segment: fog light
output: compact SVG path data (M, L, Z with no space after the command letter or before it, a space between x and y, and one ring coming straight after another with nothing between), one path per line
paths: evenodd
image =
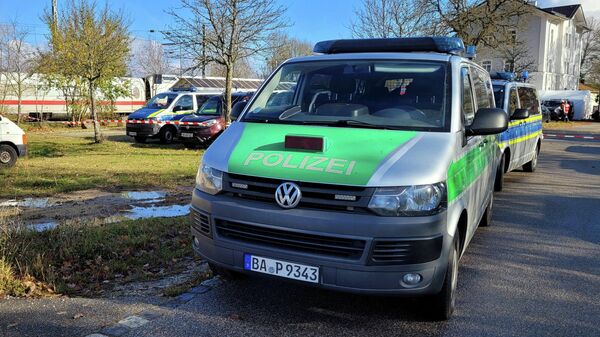
M408 273L409 274L405 274L402 279L403 283L410 286L414 286L421 282L422 281L422 277L420 274Z

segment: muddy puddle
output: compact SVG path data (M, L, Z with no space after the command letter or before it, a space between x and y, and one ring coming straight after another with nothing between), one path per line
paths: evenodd
M186 216L189 212L189 205L191 190L183 188L170 191L126 191L117 193L95 190L88 190L59 195L49 198L26 198L19 200L0 200L0 221L3 215L12 219L17 219L28 227L36 231L45 231L55 228L63 223L74 221L98 220L103 223L111 223L131 219L135 220L149 218Z

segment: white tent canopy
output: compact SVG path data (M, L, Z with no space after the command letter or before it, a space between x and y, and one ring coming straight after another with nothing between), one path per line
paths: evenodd
M591 118L593 108L593 104L590 91L584 90L550 90L546 91L541 91L540 96L542 102L550 100L567 100L572 103L574 111L573 118L575 120L582 120Z

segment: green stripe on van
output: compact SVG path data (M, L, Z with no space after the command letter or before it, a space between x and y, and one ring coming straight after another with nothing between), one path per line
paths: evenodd
M462 193L478 178L490 163L492 157L493 158L496 144L494 137L488 136L488 144L483 147L476 145L457 160L452 163L449 168L447 181L448 189L448 202L453 201Z

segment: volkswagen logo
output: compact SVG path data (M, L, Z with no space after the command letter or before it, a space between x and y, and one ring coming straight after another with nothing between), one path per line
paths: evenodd
M302 196L299 186L294 183L288 182L284 182L277 187L275 194L275 199L279 206L283 208L289 209L298 206Z

